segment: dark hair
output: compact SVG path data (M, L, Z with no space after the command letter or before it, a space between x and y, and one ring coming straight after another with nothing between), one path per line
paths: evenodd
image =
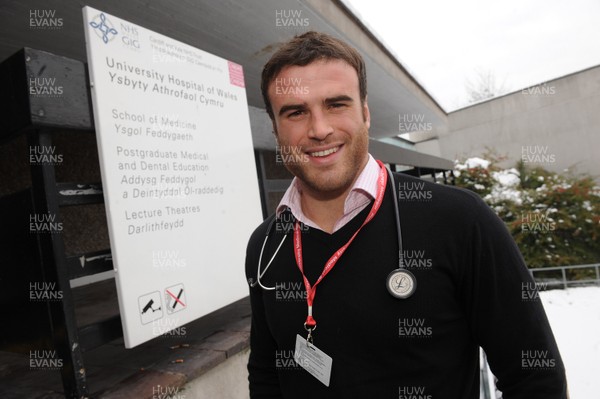
M268 89L270 84L283 68L289 66L305 66L317 60L322 60L338 59L346 62L356 70L359 82L360 101L364 103L367 93L366 70L363 58L358 51L346 43L334 37L324 33L310 31L297 36L285 43L276 51L265 65L262 72L261 89L267 112L273 121L274 116L270 100L268 96Z

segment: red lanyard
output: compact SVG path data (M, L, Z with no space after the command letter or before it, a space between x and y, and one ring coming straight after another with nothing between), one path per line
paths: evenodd
M377 185L377 195L371 210L362 224L345 245L338 249L328 260L320 276L312 287L304 273L302 251L301 232L299 222L296 222L294 228L294 252L297 265L302 275L307 294L308 314L305 324L305 328L310 331L316 327L316 322L312 315L312 308L317 286L333 268L339 259L346 250L363 227L374 218L382 203L386 187L387 179L387 170L381 161L377 160L377 162L381 168L378 176Z

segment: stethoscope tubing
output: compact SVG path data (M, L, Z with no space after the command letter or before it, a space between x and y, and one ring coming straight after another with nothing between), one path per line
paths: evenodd
M276 289L276 287L267 287L262 284L261 280L270 267L272 263L286 239L289 231L287 231L278 246L276 250L265 267L261 274L261 267L264 250L274 223L278 222L275 216L270 223L260 251L257 270L257 277L255 282L251 277L248 281L251 288L253 288L258 285L265 290L271 291ZM396 188L395 182L390 168L386 165L387 172L392 186L392 192L396 224L399 253L399 269L404 269L403 254L403 244L401 230L401 225L399 215L399 211Z

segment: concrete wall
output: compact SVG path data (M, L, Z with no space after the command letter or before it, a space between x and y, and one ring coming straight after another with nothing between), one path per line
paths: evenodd
M452 159L468 156L478 156L484 154L486 146L495 149L499 154L508 156L505 166L512 166L521 158L556 172L575 166L576 171L590 173L600 179L600 67L595 67L453 112L448 115L448 128L438 132L439 153L434 143L428 141L417 145L417 150Z

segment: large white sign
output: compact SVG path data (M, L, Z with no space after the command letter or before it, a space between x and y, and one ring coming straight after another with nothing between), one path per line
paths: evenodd
M83 11L94 115L108 224L126 347L130 348L163 334L186 335L184 324L248 295L243 270L246 242L252 231L262 219L242 66L86 6Z

